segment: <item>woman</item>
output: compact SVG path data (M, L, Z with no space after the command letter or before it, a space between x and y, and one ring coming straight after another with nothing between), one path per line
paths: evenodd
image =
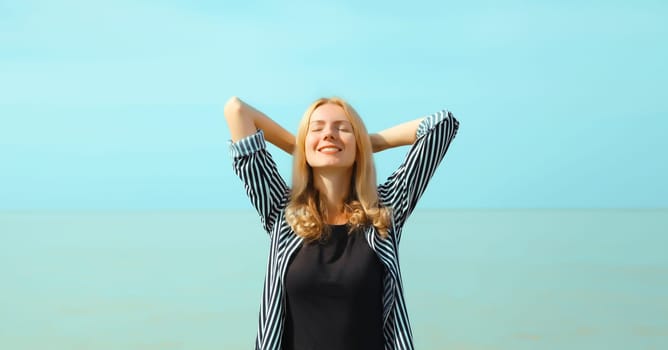
M413 349L412 335L406 309L398 258L398 248L403 226L448 148L458 129L458 122L450 112L443 111L369 135L361 119L350 105L338 98L325 98L317 100L307 109L300 123L296 137L259 111L234 96L227 103L224 110L232 138L230 146L235 171L241 179L271 241L255 349ZM372 152L403 145L412 145L402 164L383 184L377 187ZM293 156L293 177L291 190L278 173L275 163L266 149L265 139Z

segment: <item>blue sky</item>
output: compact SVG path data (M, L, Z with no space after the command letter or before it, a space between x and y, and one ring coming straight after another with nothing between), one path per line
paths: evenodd
M123 210L249 208L242 185L232 172L227 147L228 134L221 108L228 96L239 95L293 131L306 106L318 96L339 95L349 100L361 114L371 132L442 109L451 109L461 122L460 132L419 206L426 208L668 208L667 116L668 6L665 2L485 1L462 2L420 1L408 3L369 2L265 1L206 2L166 1L0 1L0 210ZM380 181L399 164L406 148L380 153L376 158ZM290 158L271 148L284 175L289 178Z

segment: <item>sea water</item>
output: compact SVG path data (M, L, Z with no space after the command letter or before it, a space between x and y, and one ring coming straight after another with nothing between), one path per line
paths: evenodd
M417 210L407 223L399 251L408 309L417 349L504 350L539 349L668 349L668 210L576 209L568 210ZM113 212L91 213L7 212L0 215L0 349L252 349L269 242L254 211L202 211L198 212Z

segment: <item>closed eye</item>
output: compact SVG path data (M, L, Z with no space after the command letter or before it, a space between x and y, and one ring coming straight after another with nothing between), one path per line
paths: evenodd
M337 129L335 130L346 132L352 132L352 129L350 124L346 122L342 121L337 121L331 124ZM323 131L327 124L321 121L313 121L311 126L309 129L310 132L318 132Z

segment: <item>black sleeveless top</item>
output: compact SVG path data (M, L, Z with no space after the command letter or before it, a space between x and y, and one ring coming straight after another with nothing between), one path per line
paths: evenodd
M330 225L331 232L327 239L303 244L293 256L288 266L285 278L286 306L286 314L283 338L283 349L288 350L350 350L359 349L370 350L383 350L382 315L383 265L360 231L356 231L349 235L347 225Z

